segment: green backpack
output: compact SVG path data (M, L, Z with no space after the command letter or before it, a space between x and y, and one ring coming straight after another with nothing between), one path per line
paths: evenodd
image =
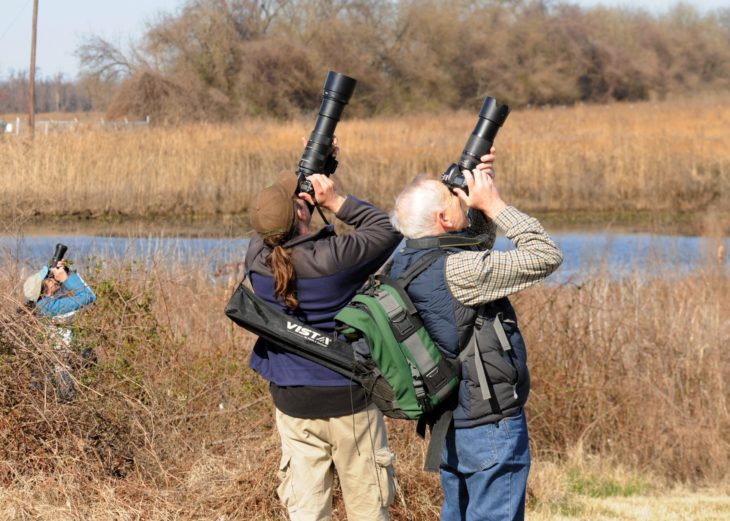
M445 403L459 386L458 360L451 362L444 358L427 332L405 289L413 279L446 252L436 251L426 255L396 279L381 275L372 277L368 284L335 316L339 324L336 334L320 332L273 307L258 297L241 281L225 308L226 315L238 325L260 336L284 350L323 365L359 383L366 391L370 400L388 417L418 421L417 431L424 438L427 425L431 426L431 435L424 468L437 472L444 440L451 421L451 404ZM340 339L343 333L347 341Z
M376 374L380 389L386 387L393 392L385 393L380 392L370 393L374 402L386 416L403 419L422 420L437 409L459 386L458 368L444 358L426 330L416 309L405 290L410 282L445 252L436 251L426 255L395 279L382 275L375 275L365 286L334 318L340 325L339 329Z

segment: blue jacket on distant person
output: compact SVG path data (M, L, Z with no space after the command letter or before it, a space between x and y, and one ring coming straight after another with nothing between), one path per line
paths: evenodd
M62 318L72 315L84 306L95 302L95 295L89 287L79 275L75 272L70 274L57 291L51 296L42 298L36 302L36 307L37 313L41 316L53 318L58 317Z

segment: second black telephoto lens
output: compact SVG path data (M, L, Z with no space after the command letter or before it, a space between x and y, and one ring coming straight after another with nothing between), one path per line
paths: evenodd
M459 161L459 165L464 169L470 170L474 169L479 162L481 157L489 152L498 131L509 115L510 109L507 105L499 105L495 99L491 97L486 97L481 108L477 123L468 140Z
M481 157L490 151L497 133L509 115L510 107L504 104L500 105L494 98L488 96L484 100L476 126L469 137L458 163L450 165L448 169L442 175L442 180L450 189L459 188L468 193L468 189L461 170L473 170L481 161Z

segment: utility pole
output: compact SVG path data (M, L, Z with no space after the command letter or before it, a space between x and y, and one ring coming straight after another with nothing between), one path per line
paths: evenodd
M31 59L29 77L29 107L28 124L31 137L34 135L34 107L35 95L34 90L35 80L36 58L37 23L38 9L38 0L34 0L32 31L31 54Z

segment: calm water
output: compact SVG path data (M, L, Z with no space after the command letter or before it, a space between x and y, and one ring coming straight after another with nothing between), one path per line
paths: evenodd
M550 278L555 282L577 282L591 276L607 274L618 277L634 274L649 276L667 276L711 265L717 266L717 252L721 244L730 253L730 238L721 241L697 237L638 234L564 233L552 235L564 253L564 262L559 271ZM205 264L212 273L221 266L241 261L248 243L247 239L173 238L166 237L128 238L76 235L72 236L28 236L20 238L0 237L0 259L4 262L16 262L26 271L37 269L45 263L52 254L56 243L60 242L70 247L67 256L81 267L96 260L125 260L143 262L155 259L159 262ZM507 250L514 246L501 236L494 249ZM725 254L724 266L729 265Z

